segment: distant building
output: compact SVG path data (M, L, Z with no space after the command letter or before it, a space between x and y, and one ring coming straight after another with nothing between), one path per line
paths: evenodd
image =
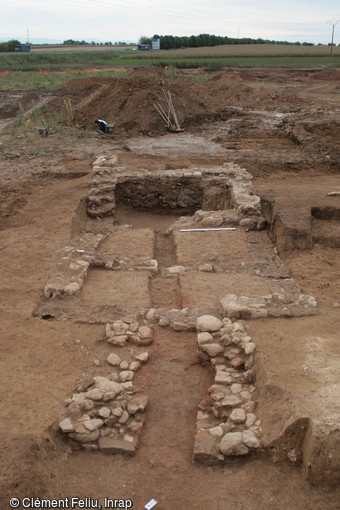
M152 38L152 50L160 50L160 38Z
M15 52L30 52L30 45L28 44L20 44L15 46Z
M138 44L138 50L143 51L149 51L151 48L149 44Z

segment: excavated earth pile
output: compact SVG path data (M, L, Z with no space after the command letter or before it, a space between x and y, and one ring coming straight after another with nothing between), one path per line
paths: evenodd
M272 92L265 87L268 75L259 73L252 77L253 81L250 85L247 81L247 73L206 73L190 79L181 77L168 79L164 71L135 70L126 78L90 78L71 81L61 87L61 91L71 98L78 124L84 128L95 129L94 120L101 117L110 122L117 122L117 132L131 136L137 134L159 134L163 131L162 122L153 104L158 101L165 106L163 91L171 90L173 101L180 124L185 128L199 126L204 122L224 120L236 114L231 105L248 109L256 104L259 109L263 106L267 110L275 110L278 100L283 111L294 112L300 108L302 101L293 94ZM55 111L59 108L64 111L63 101L59 99L50 109ZM297 74L296 81L300 81Z

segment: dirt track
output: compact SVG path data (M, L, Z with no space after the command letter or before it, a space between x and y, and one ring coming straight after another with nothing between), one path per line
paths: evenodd
M197 363L194 333L156 329L151 362L136 378L136 384L148 392L150 405L137 454L131 458L79 451L61 438L55 425L63 411L65 398L73 394L76 380L83 374L103 370L110 348L104 340L104 324L79 320L42 320L31 315L43 300L43 289L73 235L84 230L88 221L81 204L89 189L93 162L100 153L117 153L120 166L141 176L145 170L158 172L194 167L200 169L233 161L253 174L255 190L261 197L271 239L278 245L280 256L303 291L316 297L319 314L308 317L251 320L250 328L272 385L287 393L281 413L289 415L293 405L316 421L335 427L332 484L339 482L339 443L334 419L339 418L339 316L340 298L339 219L340 197L327 197L328 191L339 191L340 151L338 141L340 118L339 72L327 70L313 73L251 72L220 73L197 81L177 80L168 83L162 75L152 76L139 70L126 81L95 80L73 81L46 106L46 116L64 112L64 97L71 97L79 126L93 128L97 116L119 122L113 137L79 129L51 133L47 139L23 128L12 134L1 134L0 209L0 252L2 272L0 292L1 328L1 425L2 506L7 509L9 496L62 498L68 496L133 498L135 508L142 508L152 497L159 501L157 509L225 508L330 509L340 508L340 490L322 486L312 487L304 480L303 470L286 462L273 463L267 455L232 461L223 466L208 467L191 463L197 405L211 384L212 372ZM170 87L181 123L186 129L183 139L151 138L166 132L152 105L155 98L162 99L162 87ZM116 218L120 224L131 223L137 228L166 228L175 218L120 209ZM1 120L11 118L18 113L17 98L2 94ZM173 304L174 289L155 285L153 301L164 299L165 306ZM174 265L166 245L157 252L164 265ZM192 263L196 252L186 248L184 264ZM243 254L234 247L234 263ZM30 97L25 97L22 104L30 106ZM196 291L190 298L202 298Z

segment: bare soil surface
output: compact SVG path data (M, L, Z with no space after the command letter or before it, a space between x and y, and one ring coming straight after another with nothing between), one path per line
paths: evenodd
M233 461L222 467L206 467L191 462L197 406L213 380L210 369L197 363L195 334L157 328L149 365L136 378L136 384L148 393L150 404L137 453L131 458L81 451L63 440L56 426L66 398L74 393L75 383L84 373L94 374L106 369L105 359L111 351L104 339L104 324L72 320L42 320L31 315L42 297L45 284L72 236L86 225L81 206L90 186L92 162L99 153L118 153L119 164L140 174L147 170L212 166L233 160L251 172L258 195L295 223L304 213L311 216L312 249L281 252L284 262L305 293L314 295L318 303L318 315L310 317L253 320L250 324L253 338L274 382L288 393L301 410L330 424L339 411L340 350L339 345L340 316L339 197L326 196L329 191L340 191L340 150L339 146L340 106L339 70L325 70L311 72L241 71L198 75L203 79L168 79L160 72L137 70L125 80L93 79L71 81L46 104L45 117L64 119L46 138L24 125L0 132L0 250L1 272L0 295L0 398L2 403L0 437L1 508L8 508L9 497L63 498L74 496L96 498L130 498L139 510L153 497L158 501L157 510L184 509L336 509L340 507L339 486L311 486L304 478L302 470L286 462L274 464L266 455ZM173 247L161 236L178 214L163 215L133 210L121 205L115 216L119 224L131 223L136 229L148 229L154 234L153 245L158 260L165 266L175 264ZM205 151L201 144L174 140L171 154L166 139L166 130L153 105L169 87L180 121L191 141L200 136L213 151ZM142 275L134 298L149 305L178 306L177 280L154 279L151 291ZM0 126L20 116L19 99L27 112L37 95L18 92L0 95ZM233 286L251 289L252 280L237 267L245 255L243 240L238 234L231 250L235 272ZM179 249L180 262L207 261L209 248L183 242ZM87 283L87 302L103 299L107 281L97 268ZM212 288L201 294L204 276L201 272L196 289L188 278L187 300L198 302L217 298ZM119 123L113 135L105 136L94 131L96 117ZM137 284L113 272L112 277L119 280L110 299L120 302L119 291ZM152 235L147 234L148 243L140 242L134 252L149 252ZM67 118L64 99L71 99L76 119ZM222 244L216 243L214 257L223 262ZM223 280L216 279L216 290L223 292ZM323 218L311 208L329 212Z

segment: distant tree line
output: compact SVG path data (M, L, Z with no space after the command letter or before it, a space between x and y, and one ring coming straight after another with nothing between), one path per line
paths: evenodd
M0 52L14 52L15 50L15 46L21 44L20 41L16 40L11 40L9 41L0 43Z
M63 41L64 46L65 45L85 45L92 46L97 45L104 46L102 45L109 46L113 45L113 43L109 41L105 42L100 42L100 43L93 41L90 43L84 40L81 41L77 40L70 39Z
M303 42L305 43L296 42L292 43L287 41L278 41L268 40L260 38L256 39L250 38L233 38L226 36L218 36L207 34L202 34L195 36L194 35L181 37L169 35L160 36L156 34L152 37L160 39L160 49L171 49L188 48L208 46L226 45L245 44L280 44L289 45L310 46L314 46L314 43ZM151 44L152 38L145 36L141 36L139 40L140 44Z

